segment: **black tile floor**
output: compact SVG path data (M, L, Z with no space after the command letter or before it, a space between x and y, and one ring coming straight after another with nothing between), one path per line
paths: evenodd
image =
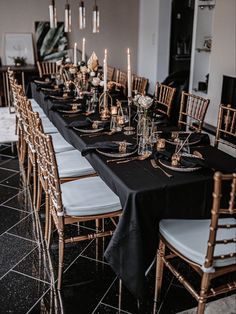
M154 287L154 269L149 272L148 279L147 304L139 306L139 310L135 299L123 286L119 288L119 281L109 266L103 258L103 252L109 239L104 240L100 239L98 243L93 240L66 246L65 255L65 262L63 280L63 288L59 294L54 287L57 275L57 235L54 233L49 254L44 245L41 228L39 228L39 220L33 213L28 189L24 186L21 173L19 169L16 149L12 152L11 145L0 145L0 314L9 313L20 314L31 313L36 314L40 313L99 314L152 313L152 299ZM196 301L175 281L170 273L166 270L163 291L163 300L158 309L159 314L175 313L196 306ZM73 225L67 232L84 232L93 226L81 226ZM40 221L43 222L43 214Z

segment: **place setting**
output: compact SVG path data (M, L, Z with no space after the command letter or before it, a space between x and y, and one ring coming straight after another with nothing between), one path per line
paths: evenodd
M164 167L171 170L178 172L193 172L201 169L206 167L205 161L202 155L198 151L194 151L191 154L189 140L192 133L189 133L185 139L185 140L178 139L175 143L175 150L169 146L165 145L169 142L163 138L157 139L156 150L154 154L154 158L155 162Z
M104 156L114 158L115 161L118 161L127 157L134 155L137 151L137 145L129 142L123 141L100 141L102 142L97 142L93 144L89 145L86 146L81 152L82 156L84 156L94 151ZM109 162L109 160L106 161Z

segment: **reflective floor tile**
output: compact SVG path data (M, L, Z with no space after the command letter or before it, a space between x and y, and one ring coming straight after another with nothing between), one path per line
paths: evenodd
M0 258L0 277L1 277L8 271L24 258L28 253L36 247L36 243L5 233L0 236L0 253L1 251Z
M9 200L4 202L4 205L7 206L21 210L25 211L30 212L32 211L31 206L28 195L26 190L22 191L18 191L16 194L16 190L14 190L15 192L12 196L15 194L16 195ZM5 189L10 191L14 188L6 187L5 188ZM1 184L0 186L0 194L1 192Z
M11 234L34 241L38 241L38 236L36 227L34 219L33 214L30 214L27 216L17 224L12 227L12 228L8 230L8 233Z
M0 312L5 314L6 313L26 314L42 296L49 288L49 285L40 281L36 280L15 272L10 271L0 282L0 302L1 308Z
M85 314L92 313L108 288L114 280L114 274L110 267L102 263L93 261L87 258L79 257L76 261L64 275L63 278L63 284L62 297L64 301L65 312L71 314L76 313Z
M22 180L19 172L17 173L11 171L11 172L10 176L6 179L4 179L1 183L1 184L6 185L12 187L19 188L21 184L21 180ZM0 171L1 173L1 169Z
M1 167L0 170L0 183L3 183L4 179L5 180L9 177L15 174L13 171L6 169Z
M19 163L17 158L10 158L6 156L0 154L0 163L1 167L9 169L16 171L19 171Z
M120 291L119 286L119 279L117 278L108 291L102 302L116 308L119 308L119 303L122 310L125 311L129 312L134 313L138 312L137 301L123 285Z
M3 206L0 206L0 235L9 229L23 219L28 215L28 213Z
M121 310L117 309L114 308L109 306L109 305L101 303L98 307L93 313L94 314L130 314L127 312L125 312Z
M49 263L48 258L46 253L42 247L36 247L33 251L24 258L23 258L21 262L12 269L16 271L27 275L45 282L50 283L50 274Z
M0 184L0 205L6 202L8 202L8 200L14 196L17 196L19 192L16 188L14 188L6 186Z

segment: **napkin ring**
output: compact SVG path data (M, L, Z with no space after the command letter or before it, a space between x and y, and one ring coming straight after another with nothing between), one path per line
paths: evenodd
M78 105L76 104L72 104L72 111L76 111L78 109Z
M94 121L92 124L92 129L98 129L98 121Z
M126 153L127 149L127 143L125 142L120 142L119 145L119 153L123 154Z
M166 142L164 138L159 138L157 141L156 146L157 150L160 150L165 149Z
M176 167L180 165L180 161L181 157L180 154L173 154L171 158L171 165Z

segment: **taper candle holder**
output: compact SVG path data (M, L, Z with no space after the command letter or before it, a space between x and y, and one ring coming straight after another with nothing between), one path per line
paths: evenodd
M99 100L99 111L101 119L102 120L108 120L110 118L111 114L109 108L109 106L112 106L113 100L112 102L112 98L108 91L105 91L100 95Z
M131 126L131 109L132 101L132 97L128 97L128 112L129 118L128 116L129 122L128 126L124 128L125 132L123 133L126 135L131 135L135 134L135 128Z

